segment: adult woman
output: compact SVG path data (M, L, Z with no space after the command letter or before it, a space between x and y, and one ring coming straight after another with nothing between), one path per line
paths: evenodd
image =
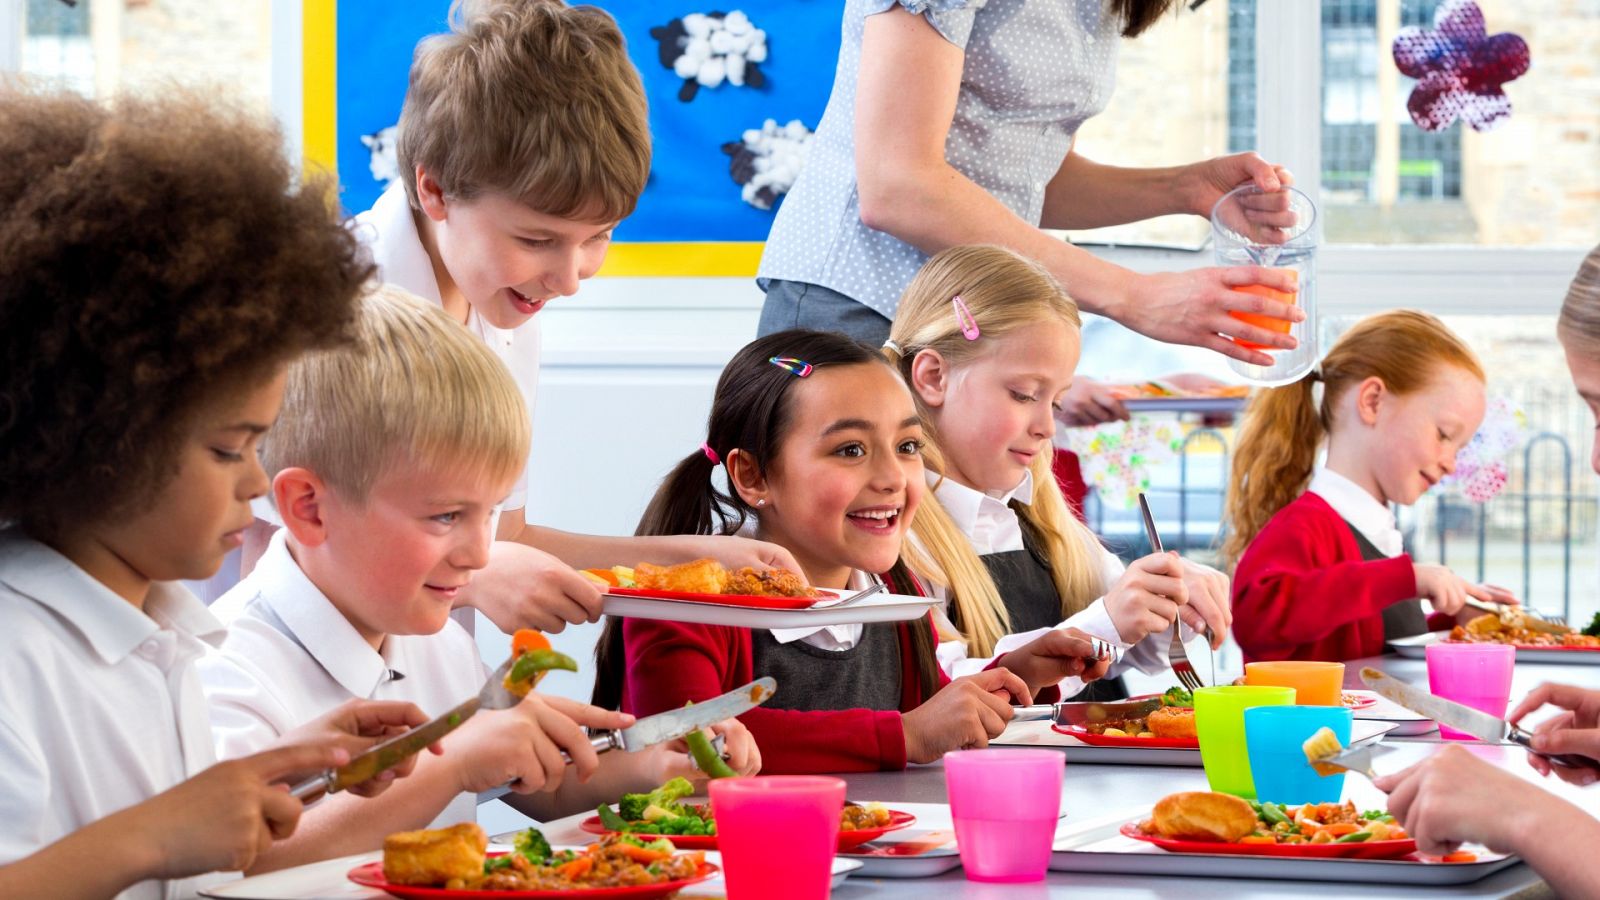
M1090 228L1174 213L1208 215L1217 198L1246 180L1274 192L1290 178L1251 152L1167 169L1129 169L1095 164L1072 149L1078 126L1104 108L1112 89L1117 40L1143 32L1173 4L1167 0L847 0L835 86L803 172L775 220L758 278L767 293L760 332L798 326L835 329L876 344L885 338L901 290L930 253L963 243L1000 243L1044 264L1088 311L1104 314L1156 339L1202 346L1264 365L1271 357L1233 344L1219 331L1275 348L1292 347L1293 339L1228 318L1229 309L1300 319L1293 307L1229 288L1253 282L1289 290L1286 273L1252 267L1210 268L1178 273L1136 274L1050 236L1043 228Z

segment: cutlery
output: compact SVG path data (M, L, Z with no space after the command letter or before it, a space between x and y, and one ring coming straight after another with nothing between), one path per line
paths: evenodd
M367 781L446 736L480 709L505 709L516 705L521 699L504 687L504 680L515 660L514 656L492 672L477 695L418 728L376 744L344 765L327 770L294 786L289 793L303 801L323 793L334 793Z
M1600 762L1583 756L1545 753L1532 748L1530 733L1497 717L1462 704L1439 697L1371 667L1362 667L1361 678L1365 684L1387 699L1449 727L1471 735L1487 743L1503 745L1514 744L1557 765L1573 768L1588 768L1600 770Z
M1110 720L1144 717L1162 706L1161 697L1152 697L1145 700L1109 702L1063 702L1014 707L1011 722L1022 722L1048 719L1057 725L1085 726Z
M1331 728L1323 727L1303 743L1303 749L1311 766L1319 775L1328 776L1343 771L1355 772L1366 776L1370 779L1378 777L1370 764L1376 748L1371 744L1358 748L1344 748Z
M1190 662L1181 639L1181 627L1176 617L1172 624L1172 633L1169 645L1169 662L1176 678L1186 689L1192 691L1205 686ZM1164 552L1145 494L1140 491L1138 498L1148 539L1156 553Z
M809 610L833 609L852 605L867 598L887 590L886 584L879 582L833 601L825 601L808 607Z
M1531 608L1478 600L1474 598L1467 598L1465 605L1484 611L1497 614L1503 623L1518 622L1528 630L1546 634L1568 634L1574 630L1566 625L1564 619L1558 616L1543 616Z

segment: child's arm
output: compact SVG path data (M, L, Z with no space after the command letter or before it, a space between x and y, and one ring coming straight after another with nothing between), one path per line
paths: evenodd
M278 784L349 761L349 754L342 748L326 745L287 747L216 765L145 802L112 814L20 860L0 868L0 897L22 898L104 898L147 879L175 879L211 872L247 869L265 848L294 832L302 804Z
M573 568L606 567L619 564L630 565L640 561L659 563L680 563L710 557L731 569L750 567L760 570L779 568L799 574L802 569L789 551L779 545L740 536L722 535L602 536L580 534L526 523L518 530L521 511L509 511L506 515L512 521L501 537L550 553Z

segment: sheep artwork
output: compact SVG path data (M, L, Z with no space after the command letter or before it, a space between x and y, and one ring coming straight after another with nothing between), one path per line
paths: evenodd
M757 209L768 210L793 186L805 162L813 132L796 119L783 126L768 118L760 129L747 129L740 140L722 144L722 150L731 157L729 170L732 180L741 186L741 199Z
M691 13L649 31L658 42L658 54L661 65L685 80L677 96L683 103L693 100L700 88L715 89L725 82L738 87L747 86L758 89L764 86L765 78L758 66L768 58L767 33L755 26L744 12L735 10L730 12Z
M389 126L375 133L361 135L361 142L370 150L369 168L374 179L383 183L386 188L401 177L397 155L397 126Z

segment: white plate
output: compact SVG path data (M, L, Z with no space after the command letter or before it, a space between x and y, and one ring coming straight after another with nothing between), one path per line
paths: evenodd
M1054 731L1048 722L1025 722L1013 725L989 744L996 746L1021 746L1046 747L1065 751L1069 761L1077 763L1201 767L1202 763L1199 749L1146 748L1134 746L1090 746L1069 735ZM1402 727L1400 723L1358 717L1352 724L1352 747L1373 743Z
M940 599L890 594L878 594L846 606L791 610L750 608L685 600L670 600L609 595L603 595L603 611L608 615L670 621L763 629L813 627L829 625L903 621L923 618Z
M1354 719L1391 723L1395 726L1390 734L1395 737L1411 737L1431 733L1437 729L1437 724L1428 718L1405 708L1371 691L1363 690L1347 690L1343 693L1372 697L1377 701L1374 705L1353 711Z
M1521 662L1590 665L1600 665L1600 649L1549 649L1518 647L1516 651L1516 659ZM1427 645L1447 639L1448 632L1439 631L1388 641L1389 645L1397 655L1408 658L1425 659Z
M856 861L861 864L860 875L887 878L917 878L934 876L958 868L961 864L952 828L937 829L915 828L891 832L874 841L868 842L867 846L880 847L896 844L922 842L935 830L951 835L944 844L915 855L899 856L868 855L853 851L843 851L835 858Z

